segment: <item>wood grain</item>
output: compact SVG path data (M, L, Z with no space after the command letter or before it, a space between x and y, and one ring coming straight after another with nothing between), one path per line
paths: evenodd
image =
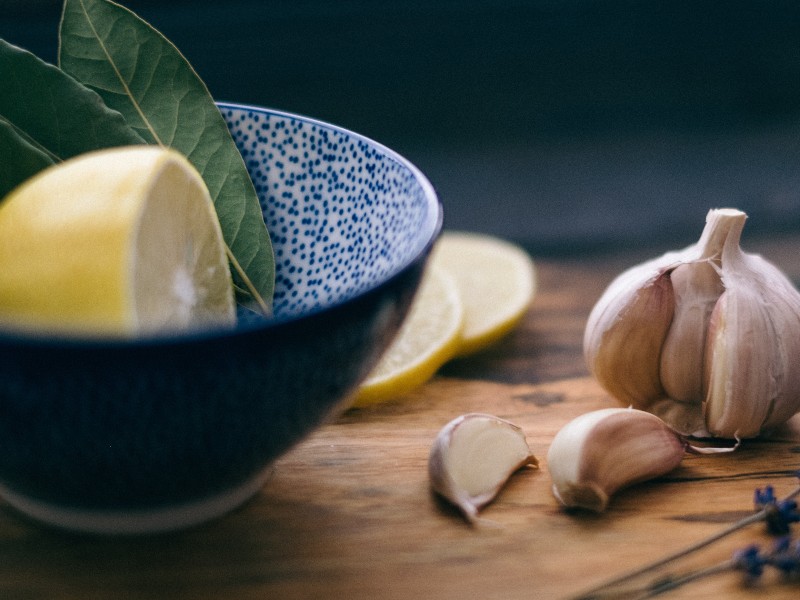
M661 556L713 532L751 512L753 488L772 483L782 495L797 485L793 473L800 467L800 421L796 418L770 438L746 443L732 455L690 456L668 476L620 492L602 516L561 511L551 494L546 459L548 444L559 427L581 412L614 404L586 373L580 353L583 323L593 302L624 260L625 258L539 261L540 293L520 328L490 351L450 364L426 385L390 404L350 411L315 432L275 463L273 476L257 497L227 517L185 532L141 538L80 537L48 529L27 521L0 503L0 598L22 599L191 598L385 599L474 598L503 600L565 598L622 571ZM521 425L541 465L517 472L494 502L484 510L481 526L471 528L454 510L430 494L426 469L429 447L439 428L452 418L469 411L490 412ZM797 598L798 587L767 579L759 588L745 588L738 575L725 573L670 593L665 598ZM754 526L702 552L678 567L701 567L728 558L733 550L751 542L768 540L760 526Z

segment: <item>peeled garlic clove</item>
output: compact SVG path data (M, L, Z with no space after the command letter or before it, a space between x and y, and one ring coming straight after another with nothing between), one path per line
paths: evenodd
M581 508L602 513L607 507L611 496L621 488L665 474L678 466L685 454L686 444L682 437L659 418L648 412L630 408L609 408L586 413L567 423L554 438L547 455L547 466L553 482L553 495L566 508Z
M475 522L480 509L494 498L513 472L526 465L537 466L538 462L530 451L523 431L511 422L491 415L476 413L470 413L456 418L443 427L432 446L428 462L430 482L434 491L454 504L470 522Z
M584 338L584 349L589 369L603 387L621 403L652 412L683 434L741 439L756 436L781 424L800 410L800 361L793 359L800 354L800 294L777 268L758 256L743 252L738 244L747 215L735 209L710 210L701 238L696 244L629 269L612 282L590 314Z

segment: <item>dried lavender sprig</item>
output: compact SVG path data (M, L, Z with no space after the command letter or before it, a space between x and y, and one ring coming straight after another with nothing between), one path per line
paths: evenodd
M625 597L629 600L645 600L682 586L696 580L723 572L737 570L743 572L748 583L752 584L761 577L766 567L770 566L780 571L783 577L790 580L800 578L800 540L793 542L790 536L784 536L776 540L770 552L763 552L758 545L752 544L734 553L731 559L722 562L715 565L674 577L669 576L647 585L639 592L631 589Z
M763 521L767 523L768 530L772 533L779 529L788 529L790 523L800 521L800 515L797 511L797 503L793 501L800 493L800 485L780 501L775 498L773 488L768 486L764 491L757 489L755 493L755 505L761 508L752 515L748 516L712 535L689 546L646 565L635 569L616 577L577 596L573 596L571 600L600 600L605 596L609 594L616 598L621 598L618 591L613 593L614 588L684 557L710 545L719 540L751 524ZM800 479L800 471L796 471L794 475ZM718 567L712 567L715 573Z
M772 486L767 486L764 491L757 489L755 493L755 506L766 511L765 517L765 521L767 525L768 532L773 535L785 535L789 533L791 524L796 522L800 522L800 512L797 511L798 505L791 495L780 501L775 498Z
M761 576L766 566L770 566L778 570L786 579L792 579L800 577L800 540L794 541L788 535L777 539L769 552L762 552L759 546L754 544L734 554L735 568L744 572L750 581L754 581Z

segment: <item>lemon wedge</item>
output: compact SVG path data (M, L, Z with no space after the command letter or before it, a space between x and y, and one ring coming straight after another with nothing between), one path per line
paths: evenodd
M28 332L90 336L105 335L126 337L234 324L236 315L232 284L220 227L205 182L184 156L170 149L144 145L102 150L88 153L52 166L19 185L0 204L0 327Z
M527 252L515 244L492 236L483 234L447 231L441 235L433 251L431 265L443 270L455 280L464 309L464 322L457 356L472 354L496 342L518 325L528 309L536 291L536 274L533 262Z
M410 310L396 337L357 393L352 406L363 406L381 402L408 392L430 379L436 371L458 351L463 315L461 300L455 283L449 275L434 266L428 266Z

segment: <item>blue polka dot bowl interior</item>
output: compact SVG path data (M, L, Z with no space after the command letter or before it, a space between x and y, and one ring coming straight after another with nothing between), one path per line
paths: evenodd
M414 165L384 146L342 128L300 116L262 108L220 103L220 108L256 186L276 258L276 283L272 318L241 319L235 329L124 341L41 338L0 333L0 494L3 508L59 528L95 533L132 534L180 529L219 517L253 497L266 482L273 462L311 431L346 408L349 397L375 364L398 330L417 289L432 246L442 227L442 208L429 181Z

